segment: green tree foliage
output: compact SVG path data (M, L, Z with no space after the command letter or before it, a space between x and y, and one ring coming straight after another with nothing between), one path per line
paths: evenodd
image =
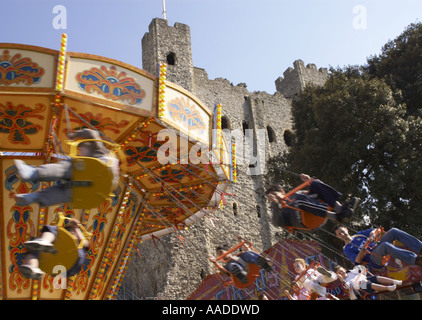
M419 116L422 100L422 28L420 24L410 26L400 37L384 46L382 53L379 57L369 58L367 67L351 66L341 69L331 69L329 78L324 86L318 87L309 86L294 100L292 110L295 138L292 146L287 153L270 160L268 178L273 181L286 180L295 185L285 174L286 170L297 173L304 172L316 177L333 186L345 194L351 193L363 199L360 209L354 220L363 222L365 216L372 225L381 225L385 228L397 227L417 236L422 236L422 122Z
M373 77L385 79L388 84L394 89L399 89L402 93L402 97L401 101L407 105L407 111L409 115L420 115L422 104L422 23L418 23L409 25L404 32L395 39L389 42L383 47L380 55L368 58L368 63L365 67L366 72Z
M403 158L401 162L402 178L405 182L403 190L403 193L407 194L407 200L400 209L406 218L401 220L404 227L419 230L419 234L422 234L421 228L422 214L422 180L421 158L422 152L422 122L421 118L422 112L422 23L415 23L408 26L404 32L395 39L389 42L383 47L380 55L369 58L367 66L365 66L365 72L373 78L377 78L384 79L389 86L400 93L397 97L398 101L406 105L406 114L404 118L407 122L408 130L406 134L406 143L401 148Z

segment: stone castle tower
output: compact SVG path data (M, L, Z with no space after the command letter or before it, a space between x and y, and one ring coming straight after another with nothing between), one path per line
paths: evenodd
M238 163L237 183L230 186L226 192L235 196L225 196L226 203L223 208L200 220L183 232L183 239L174 234L167 235L154 242L149 241L139 244L138 256L135 254L128 269L120 294L123 299L139 298L144 299L185 299L200 285L204 275L214 273L214 267L208 260L208 256L215 256L215 247L226 243L232 245L237 243L236 236L240 235L252 242L255 248L261 252L267 249L280 239L283 231L272 226L270 213L264 193L265 187L263 174L257 174L256 166L249 163ZM263 92L249 92L244 84L233 85L228 80L220 78L210 80L205 70L193 66L192 59L190 29L187 25L176 23L173 27L168 25L167 20L155 18L151 23L148 31L142 39L142 57L143 69L153 74L158 74L158 65L162 62L168 63L167 80L177 84L191 92L211 109L217 104L222 104L222 118L223 128L230 130L248 130L254 133L255 141L259 141L258 150L265 149L265 160L287 149L292 126L291 119L291 99L310 83L323 84L329 75L327 69L318 69L312 64L305 66L302 60L298 60L293 63L294 68L288 68L281 77L275 81L276 91L273 95ZM266 134L257 139L257 132Z

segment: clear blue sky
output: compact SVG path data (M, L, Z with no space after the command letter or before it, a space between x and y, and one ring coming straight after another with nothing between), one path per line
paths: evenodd
M172 27L176 21L189 25L191 29L193 61L195 66L207 70L210 80L222 76L235 84L246 83L249 91L265 91L272 94L275 90L274 82L297 59L302 59L306 64L314 63L319 67L342 67L355 64L363 65L369 56L378 54L385 43L401 34L408 25L422 20L422 0L416 0L258 0L166 0L167 20ZM61 33L68 33L68 51L91 53L116 59L142 68L141 49L141 40L153 18L162 16L162 0L1 0L0 42L21 43L59 49ZM66 29L56 29L53 25L54 18L59 15L52 10L57 4L66 7Z

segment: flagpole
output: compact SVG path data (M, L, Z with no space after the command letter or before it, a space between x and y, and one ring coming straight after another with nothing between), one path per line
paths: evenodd
M166 13L165 0L162 0L163 8L163 13L162 11L163 19L167 20Z

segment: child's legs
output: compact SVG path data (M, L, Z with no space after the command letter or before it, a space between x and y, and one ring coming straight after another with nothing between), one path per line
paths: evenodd
M71 190L70 186L62 184L57 184L37 192L38 196L38 201L40 205L45 207L59 204L63 203L67 203L71 202L72 196Z
M318 199L320 199L326 203L331 207L334 208L335 206L337 201L338 201L342 194L330 186L324 183L319 180L313 180L313 181L310 186L309 193L310 194L314 194L318 195Z
M72 172L71 170L72 166L72 161L59 161L61 162L41 165L36 168L37 172L37 180L42 181L54 181L62 179L70 180Z
M42 227L40 238L44 240L48 241L52 243L56 240L57 234L57 226L46 225Z
M256 264L260 255L257 253L253 251L246 251L242 253L239 256L241 259L248 263L252 263Z
M38 254L29 252L25 254L24 265L29 265L30 267L37 268L39 267L39 263Z
M388 285L392 285L397 283L397 280L390 278L379 276L376 277L376 278L379 283L382 284Z
M324 217L324 219L327 215L328 208L327 204L320 201L314 198L313 198L306 194L298 194L294 202L297 207L302 210L320 217Z
M386 286L381 284L373 283L371 285L372 290L377 291L385 291L389 288Z
M242 265L239 263L232 261L231 261L224 266L227 271L233 274L236 269L237 268L244 272L245 272Z

